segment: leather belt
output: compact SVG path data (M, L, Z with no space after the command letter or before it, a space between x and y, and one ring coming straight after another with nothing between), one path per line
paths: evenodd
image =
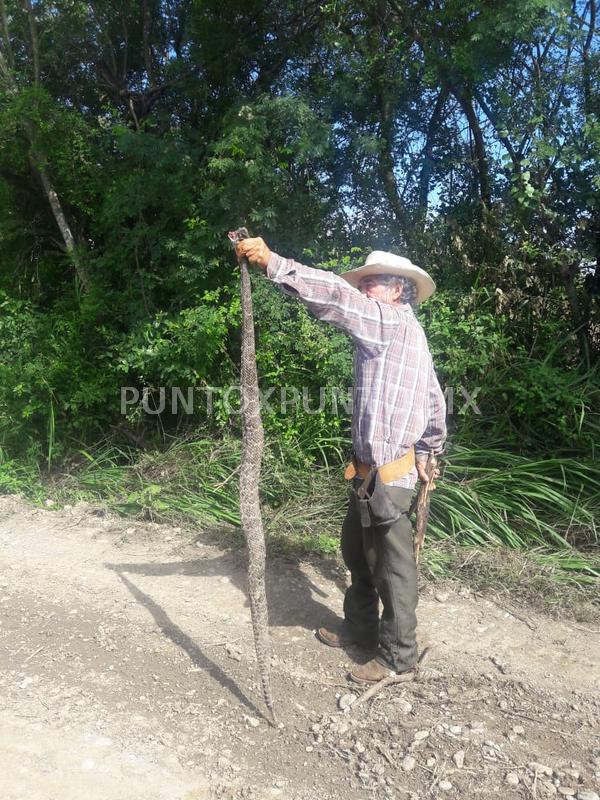
M412 468L415 464L415 451L413 446L400 458L376 468L383 483L386 484L404 477ZM375 469L371 466L359 461L354 457L347 467L344 473L344 479L350 480L357 476L365 479L369 473Z

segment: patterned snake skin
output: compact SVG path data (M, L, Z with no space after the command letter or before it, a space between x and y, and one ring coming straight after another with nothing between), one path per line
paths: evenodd
M248 550L248 590L257 661L264 699L270 715L271 723L275 723L270 680L271 664L271 651L265 581L265 568L266 552L258 489L264 441L264 433L260 413L258 380L256 365L253 308L248 263L245 258L241 266L242 336L240 387L241 391L243 442L240 476L240 510L243 530ZM245 227L229 233L229 239L235 246L241 239L249 237Z

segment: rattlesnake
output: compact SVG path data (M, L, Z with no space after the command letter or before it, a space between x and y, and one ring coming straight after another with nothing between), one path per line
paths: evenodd
M264 441L264 433L260 413L259 391L256 362L253 309L250 278L247 259L243 258L241 264L242 338L240 383L243 442L240 475L240 514L248 551L248 589L255 646L260 679L265 702L269 711L271 722L275 723L270 680L271 664L271 652L266 595L265 576L266 551L258 489ZM241 239L249 237L245 227L229 233L229 239L235 246Z

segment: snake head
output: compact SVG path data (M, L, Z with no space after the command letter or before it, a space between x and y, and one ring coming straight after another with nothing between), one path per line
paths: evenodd
M240 241L249 237L248 230L244 227L242 227L228 233L228 237L231 242L233 246L236 246Z

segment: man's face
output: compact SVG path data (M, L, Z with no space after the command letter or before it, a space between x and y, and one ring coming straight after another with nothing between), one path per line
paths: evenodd
M371 275L361 279L358 287L361 293L372 299L389 304L396 304L401 297L402 291L400 287L394 284L390 285L382 281L387 276Z

